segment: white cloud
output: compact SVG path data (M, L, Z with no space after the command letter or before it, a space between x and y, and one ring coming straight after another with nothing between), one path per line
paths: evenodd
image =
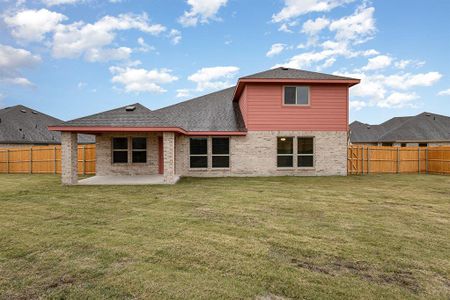
M173 29L169 32L168 36L171 40L172 44L176 45L180 42L182 38L181 33L179 30Z
M377 70L385 68L391 65L392 61L392 59L390 56L384 55L378 55L378 56L371 58L368 60L368 64L361 69L366 71L370 70Z
M413 106L412 101L417 99L419 98L417 94L415 93L405 93L395 92L391 94L386 98L378 102L378 106L382 108L402 108L407 106L411 107L415 107Z
M111 60L116 59L119 57L127 58L124 49L120 50L115 49L101 50L102 48L111 44L114 40L116 36L116 31L134 29L154 35L157 35L166 30L166 28L160 24L150 24L147 14L136 15L132 14L122 14L116 17L106 16L92 24L86 24L82 22L78 22L67 25L59 25L53 37L53 56L57 58L75 58L84 55L87 60L91 57L91 52L102 51L107 54L111 54ZM108 56L103 56L103 60L108 60Z
M281 53L286 47L286 45L281 43L276 43L272 45L270 49L266 54L267 57L272 57Z
M325 28L330 24L330 21L326 18L325 18L319 17L321 18L317 18L313 21L314 20L309 20L304 23L302 27L302 32L307 34L310 35L315 35Z
M337 7L354 1L355 0L284 0L284 6L282 10L276 14L272 15L272 22L283 22L302 15L313 12L324 12L329 11Z
M41 61L41 58L24 49L20 49L5 45L0 44L0 82L7 84L11 84L25 86L31 86L32 84L28 79L21 76L20 72L22 68L29 68L35 65Z
M73 4L85 1L83 0L42 0L42 4L43 3L47 6L65 5L66 4Z
M354 14L339 19L332 22L329 27L330 31L336 32L335 39L338 41L350 42L355 44L359 44L364 42L372 38L376 31L375 22L373 15L375 10L373 7L369 7L361 6L356 10Z
M141 52L145 52L154 51L155 49L155 47L148 45L145 41L143 37L139 37L137 40L137 41L140 46L137 50Z
M233 84L229 81L234 78L236 74L239 70L239 68L234 66L219 66L217 67L211 67L203 68L188 77L188 80L195 82L197 84L196 91L201 91L217 89L222 89L230 86Z
M368 105L365 102L361 101L354 100L356 101L351 101L349 102L350 106L350 109L353 110L358 111L367 106Z
M132 51L132 49L127 47L118 47L120 48L98 49L97 48L89 49L85 54L85 59L89 62L102 62L111 61L128 60Z
M412 73L390 75L386 77L381 77L381 79L384 79L386 85L390 87L402 90L406 90L415 87L422 86L424 87L432 85L442 78L442 74L438 72L430 72L426 73L410 74Z
M110 67L110 71L113 75L112 82L117 83L124 85L125 91L128 92L139 92L162 93L167 91L159 85L166 84L178 80L178 78L171 74L171 70L167 69L154 69L150 70L127 67L126 68L120 67Z
M195 26L199 23L207 23L211 20L218 19L216 15L221 7L226 5L228 0L187 0L187 2L191 7L189 11L185 11L183 15L179 18L179 22L186 27L191 26Z
M438 94L440 96L450 96L450 87L449 89L440 91Z
M187 98L191 95L191 91L188 89L177 89L177 92L176 97L179 98Z
M48 9L41 9L39 10L26 10L20 11L13 15L8 15L4 16L4 21L7 26L11 28L11 34L17 39L29 42L33 42L42 41L46 33L54 31L61 22L68 19L65 15L47 10Z
M293 31L289 28L288 24L284 23L278 28L278 31L289 33L293 33Z

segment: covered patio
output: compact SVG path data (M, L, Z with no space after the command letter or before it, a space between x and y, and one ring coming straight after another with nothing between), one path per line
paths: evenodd
M153 185L162 184L167 184L164 180L164 175L131 175L123 176L117 175L101 176L93 176L79 181L77 185L148 185L155 184ZM180 179L177 175L174 183Z
M68 185L134 185L157 184L173 184L177 182L179 178L175 173L175 141L176 137L174 132L161 132L160 143L158 151L153 154L158 156L156 168L159 169L154 173L151 169L151 164L140 164L136 165L127 163L119 164L121 168L126 173L121 172L114 174L114 172L108 174L100 173L98 169L101 164L97 164L96 176L78 181L78 176L77 163L78 159L77 154L77 132L71 131L61 131L61 143L62 155L61 159L62 165L62 183ZM111 140L107 138L106 144L109 146L101 153L99 143L97 140L97 162L103 161L103 166L112 166L111 155L112 150L109 148L111 144ZM136 174L126 171L134 168L144 172L144 174Z

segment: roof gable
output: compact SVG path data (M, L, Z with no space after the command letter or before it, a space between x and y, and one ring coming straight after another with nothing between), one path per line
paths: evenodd
M239 78L242 79L285 79L308 80L358 80L358 79L328 74L308 71L304 70L290 68L280 67L278 68L272 69L250 75Z

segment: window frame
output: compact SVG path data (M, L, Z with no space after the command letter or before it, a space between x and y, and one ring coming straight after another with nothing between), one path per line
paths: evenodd
M111 140L111 163L115 165L118 165L123 164L121 165L128 164L129 162L129 146L130 148L129 142L129 138L127 137L112 137ZM115 149L114 146L114 139L125 139L127 142L127 148L125 149ZM115 162L114 159L114 153L116 152L126 152L126 162Z
M218 170L223 169L225 170L230 169L231 162L230 157L230 147L231 141L230 137L226 136L211 136L208 140L212 141L211 142L211 169ZM215 139L228 139L228 154L214 154L213 151L213 140ZM213 158L215 157L228 157L228 167L214 167L213 162Z
M296 139L296 148L297 164L297 168L302 169L310 169L315 168L315 143L315 137L311 136L297 136ZM312 154L300 154L299 151L299 139L312 139L312 150L313 148ZM312 162L313 162L312 166L299 166L299 158L302 157L306 157L304 156L308 156L312 157Z
M188 150L189 148L188 154L189 152L189 162L188 160L189 166L189 170L208 170L209 166L209 141L208 143L209 138L208 137L200 136L191 136L190 138L189 136ZM190 144L192 139L206 139L206 154L192 154L191 151L191 146ZM205 157L206 155L206 167L192 167L191 164L191 157Z
M147 164L148 160L148 138L144 136L131 136L133 137L129 137L130 143L129 149L130 147L131 163L134 164ZM133 146L133 140L139 138L141 138L145 140L145 149L134 149ZM145 162L134 162L133 159L133 153L135 152L145 152Z
M295 167L294 156L295 158L295 141L296 137L294 136L277 136L276 139L276 163L277 169L294 169ZM279 154L278 151L278 139L283 139L281 138L292 139L292 153L290 154ZM284 167L279 166L278 163L278 158L279 156L283 156L287 157L288 156L292 157L292 166Z
M282 90L282 105L285 106L303 107L307 107L311 106L311 96L310 85L283 85ZM295 100L295 104L287 104L285 101L285 89L289 87L293 87L297 89L296 90L295 96L296 94ZM306 104L299 104L298 101L298 87L306 87L308 92L308 103Z

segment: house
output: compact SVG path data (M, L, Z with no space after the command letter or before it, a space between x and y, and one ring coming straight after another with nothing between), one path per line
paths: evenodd
M404 147L409 146L431 146L450 145L450 117L432 113L424 112L415 116L397 117L391 119L379 125L370 125L355 121L350 124L350 140L352 144L367 145L390 146L400 146Z
M287 68L278 68L240 78L236 86L153 111L139 104L134 104L66 122L49 128L62 133L62 181L66 184L77 184L76 160L76 133L96 134L96 176L119 175L145 175L160 174L165 183L175 183L180 176L266 176L289 175L346 175L348 132L348 88L360 82L356 79Z
M56 123L60 123L63 121L22 105L18 105L1 109L0 110L0 148L12 148L60 144L60 132L48 131L48 126ZM78 143L83 144L91 144L95 143L95 136L90 135L80 134L78 138Z

